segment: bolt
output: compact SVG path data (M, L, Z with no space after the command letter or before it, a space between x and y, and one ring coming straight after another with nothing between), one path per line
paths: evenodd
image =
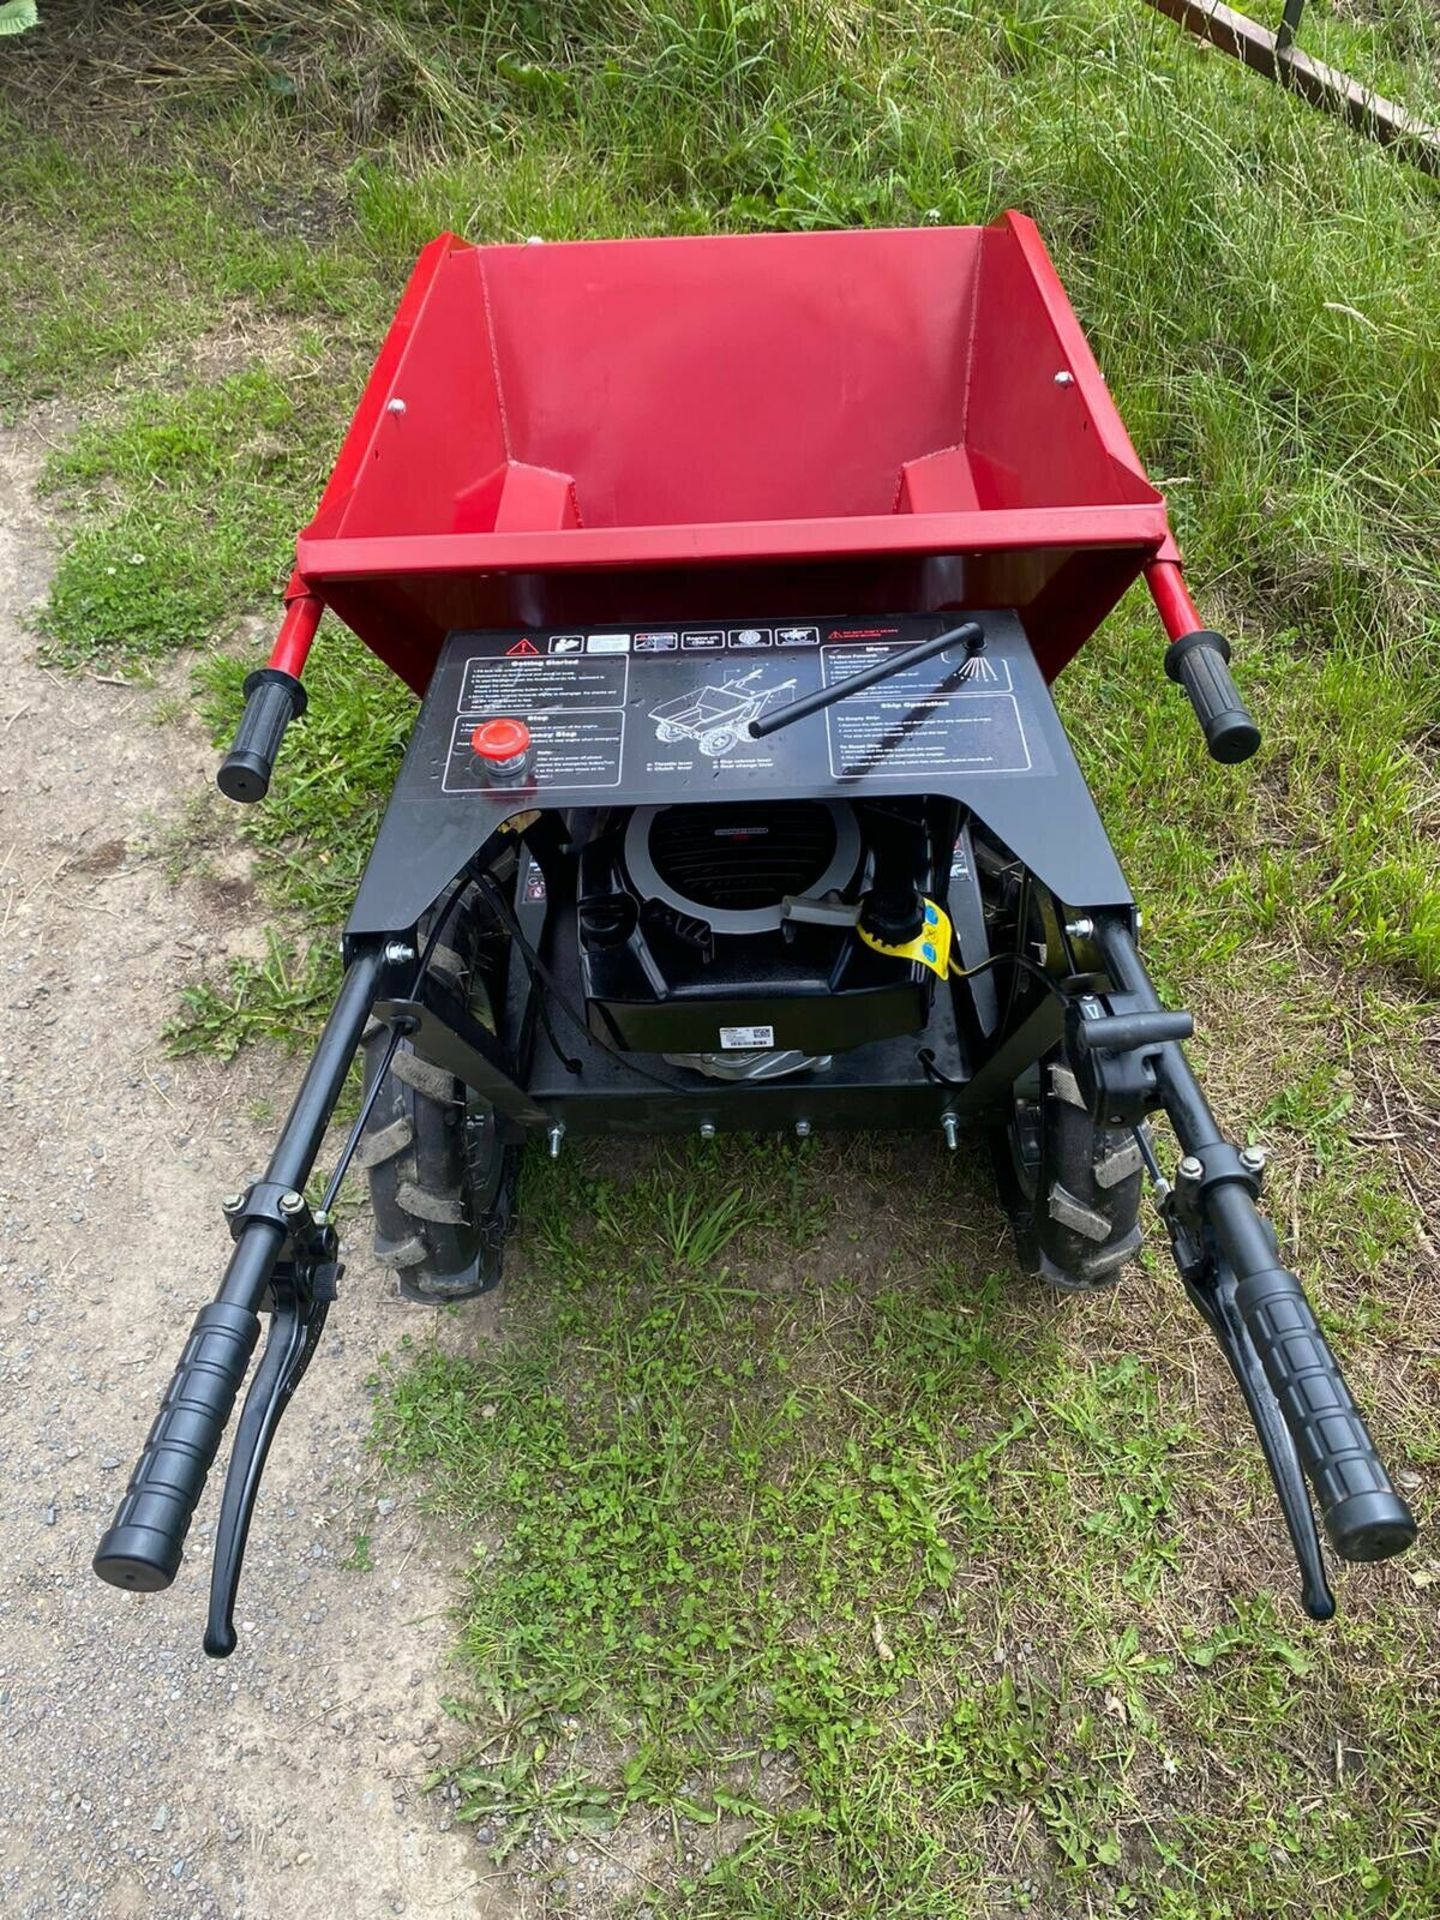
M227 1216L237 1214L243 1209L245 1202L245 1195L241 1193L234 1193L224 1197L221 1202L222 1212Z
M385 411L392 416L403 417L408 410L405 401L398 396L387 401Z
M795 1124L795 1136L802 1140L810 1137L812 1130L811 1123L805 1119L799 1119Z
M557 1121L549 1128L547 1136L550 1157L554 1160L558 1160L566 1129L563 1123Z
M290 1190L281 1195L278 1204L281 1215L292 1216L301 1212L304 1208L305 1203L302 1195L298 1191Z
M1186 1155L1179 1161L1178 1172L1179 1177L1187 1181L1197 1181L1203 1177L1204 1171L1203 1162L1197 1157L1193 1155Z
M1263 1173L1267 1163L1267 1155L1264 1148L1251 1146L1240 1150L1239 1161L1243 1170L1250 1174L1257 1176Z
M715 1124L707 1120L701 1123L699 1129L699 1135L702 1141L709 1141L714 1139L716 1132Z
M941 1115L941 1127L947 1148L953 1152L957 1149L959 1141L959 1127L956 1115L952 1112L947 1111Z
M397 966L404 965L415 960L416 956L415 948L403 941L395 941L387 944L383 951L383 958L389 964Z
M315 1212L312 1217L315 1226L322 1229L330 1227L332 1219L331 1213L323 1210Z
M1060 370L1054 376L1054 384L1058 387L1067 388L1075 385L1075 376L1069 370Z
M1081 916L1066 924L1065 931L1068 937L1078 940L1087 940L1093 938L1095 931L1095 924L1092 918Z

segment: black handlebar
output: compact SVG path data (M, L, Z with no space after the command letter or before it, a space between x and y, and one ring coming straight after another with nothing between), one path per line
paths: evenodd
M92 1564L98 1577L127 1591L153 1592L170 1586L180 1566L184 1541L260 1331L258 1315L248 1308L216 1300L201 1309L111 1527L102 1538Z
M1390 1480L1297 1278L1279 1266L1241 1279L1235 1299L1282 1412L1315 1495L1326 1532L1336 1553L1347 1562L1364 1562L1385 1559L1410 1547L1418 1531L1412 1514Z
M1183 685L1203 731L1211 758L1229 765L1251 758L1260 744L1260 730L1245 705L1227 665L1232 654L1228 641L1218 633L1200 628L1173 641L1167 649L1164 660L1167 676Z
M232 746L217 772L217 784L227 798L244 803L259 802L267 793L277 755L288 724L306 710L307 697L300 679L279 669L267 667L251 672L244 684L246 703Z

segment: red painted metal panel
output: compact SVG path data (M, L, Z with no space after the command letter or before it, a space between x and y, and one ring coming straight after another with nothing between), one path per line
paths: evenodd
M919 607L1013 604L1032 611L1032 633L1047 673L1058 671L1145 563L1168 546L1164 504L1146 480L1032 223L1014 214L991 229L925 229L470 248L446 235L422 256L316 519L298 544L302 579L413 685L423 686L444 630L487 609L513 620L647 618L693 611L712 617L785 610L803 591L809 608Z

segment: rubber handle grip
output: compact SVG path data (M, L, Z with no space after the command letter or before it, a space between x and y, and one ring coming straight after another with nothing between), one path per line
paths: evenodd
M1230 646L1223 636L1207 630L1198 630L1173 641L1164 655L1167 676L1183 685L1202 728L1211 758L1232 765L1248 759L1257 750L1262 735L1244 703L1229 670Z
M259 1315L247 1308L213 1301L200 1310L112 1525L103 1536L93 1560L94 1573L110 1584L131 1591L154 1592L170 1586L180 1566L184 1541L258 1337Z
M217 772L217 785L229 799L248 804L262 800L268 791L276 758L288 723L306 709L307 697L299 679L283 670L267 667L251 673L244 683L246 702L232 747Z
M1316 1497L1328 1538L1339 1557L1350 1562L1380 1561L1411 1546L1418 1528L1408 1507L1391 1482L1296 1276L1279 1267L1246 1277L1237 1287L1237 1304L1279 1404Z

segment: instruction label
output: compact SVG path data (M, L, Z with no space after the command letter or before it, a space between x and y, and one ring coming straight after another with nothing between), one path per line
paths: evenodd
M629 658L625 655L599 657L569 651L494 658L471 657L465 664L460 711L478 716L510 715L529 718L531 714L566 708L607 708L624 706L628 684Z
M530 788L553 786L584 788L614 787L620 783L625 714L618 709L576 715L568 712L530 713L527 718L533 745L533 763L525 779L504 788L520 796ZM456 719L442 786L446 793L502 790L487 778L470 745L476 721L468 715Z
M985 651L970 656L961 642L867 688L846 685L938 630L939 615L842 620L805 618L738 624L653 624L617 631L579 627L476 631L452 636L445 711L436 714L429 763L444 794L498 792L469 745L474 726L489 718L525 721L534 742L529 763L515 794L624 788L629 799L711 791L710 782L830 786L869 781L945 788L969 777L1051 772L1044 704L1033 702L1025 668L999 626ZM775 733L753 738L750 726L823 689L842 695L833 705Z
M830 767L833 778L917 778L929 773L1022 773L1031 770L1032 760L1017 700L1011 692L1010 663L981 654L969 660L958 646L953 656L942 655L849 696L825 711ZM886 658L894 650L886 645L828 645L822 652L825 685L834 686Z
M926 772L1028 773L1032 764L1017 703L1012 695L974 695L916 701L886 696L880 687L871 695L861 694L827 712L830 764L833 777L913 777Z
M887 679L874 690L896 696L913 695L931 697L980 691L1009 691L1012 685L1008 660L992 658L988 653L967 657L963 648L959 646ZM830 645L822 650L824 683L828 688L887 659L900 649L890 645ZM868 696L863 692L851 697L862 701Z

